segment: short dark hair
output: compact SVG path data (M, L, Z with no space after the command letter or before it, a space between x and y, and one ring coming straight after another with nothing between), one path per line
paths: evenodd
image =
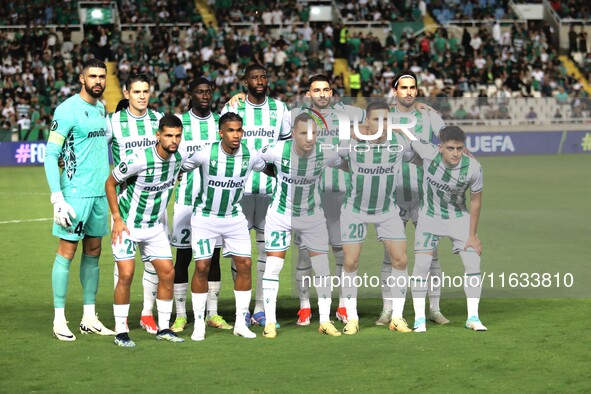
M390 108L388 104L383 100L377 100L369 103L366 109L366 116L370 116L368 115L375 110L385 110L390 111Z
M327 75L323 74L318 74L311 76L308 80L308 89L310 89L312 84L315 82L326 82L330 85L331 85L331 81L329 77Z
M202 84L206 84L213 88L213 85L211 81L204 77L200 77L191 81L189 85L189 93L192 93L194 89L198 86Z
M129 107L129 100L127 99L121 99L118 103L115 112L116 112L120 111Z
M446 126L440 130L439 138L442 144L449 141L454 141L465 142L466 138L465 132L461 128L457 126Z
M170 114L166 114L161 118L159 122L158 131L162 131L165 127L174 128L179 128L182 130L183 127L182 122L176 115Z
M246 70L245 68L243 79L247 79L249 75L252 71L261 70L265 72L267 72L267 69L262 65L258 63L253 63L246 67Z
M392 88L396 89L398 83L400 79L404 77L406 78L410 77L414 79L417 87L418 87L418 82L416 74L408 69L402 69L396 75L392 81Z
M84 61L82 69L83 71L91 67L101 68L106 70L107 68L104 62L98 59L94 58Z
M233 112L227 112L227 113L221 116L219 120L219 127L221 130L222 125L228 122L237 121L241 122L243 125L243 120L241 116Z
M307 112L303 112L296 116L296 117L293 122L293 127L294 127L298 124L296 123L304 122L306 123L311 120L314 124L315 121L313 117L308 113Z
M129 91L130 88L133 83L138 82L144 82L150 84L150 79L146 74L140 73L134 73L129 76L124 85L125 90Z

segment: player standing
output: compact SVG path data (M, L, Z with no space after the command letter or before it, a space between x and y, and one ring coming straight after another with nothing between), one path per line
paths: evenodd
M342 160L334 150L323 152L316 140L316 125L310 115L303 113L295 118L292 130L293 139L285 141L263 148L261 156L266 162L274 164L277 170L277 185L274 191L272 201L266 216L265 227L265 244L267 255L266 267L263 279L263 291L265 302L266 324L262 335L267 338L276 338L276 308L279 285L279 277L290 242L292 231L297 231L301 239L300 248L308 251L315 274L314 283L317 291L320 320L319 332L332 336L341 336L330 320L331 291L330 284L330 270L328 256L328 235L325 218L321 208L319 188L323 171L329 166L333 167L342 165ZM309 122L312 128L309 136L308 129Z
M106 135L105 107L99 100L106 86L106 65L101 61L92 58L84 63L79 78L82 87L80 93L69 98L57 107L54 114L47 146L45 161L45 171L51 194L51 199L54 209L53 235L59 238L58 248L52 271L52 283L54 306L53 336L62 341L73 341L77 338L68 328L65 313L65 306L70 266L75 255L80 239L83 246L80 271L80 278L83 290L83 315L79 331L84 334L114 335L114 332L108 329L99 321L95 311L96 297L99 280L99 259L101 252L101 238L108 233L108 208L103 185L109 171L108 147ZM65 167L60 176L58 161L59 156L63 157Z
M425 307L425 295L429 284L428 277L434 251L443 236L451 239L454 254L459 254L465 268L464 289L467 299L468 318L465 327L477 331L487 331L479 319L478 308L482 287L482 278L480 270L482 245L477 235L477 230L481 208L483 184L482 168L477 160L464 154L466 135L458 126L449 126L442 129L439 136L441 141L439 147L422 140L412 142L412 147L422 159L424 196L419 215L415 238L415 260L412 291L415 314L414 332L426 332ZM466 204L466 192L469 188L471 194L470 209Z
M426 141L432 142L434 136L438 136L440 131L445 125L440 115L434 111L419 110L418 106L422 104L416 102L418 90L418 82L415 74L409 70L401 70L392 81L392 87L397 103L391 111L400 116L396 121L405 124L416 120L416 126L408 129L418 137ZM421 167L409 162L403 161L401 169L401 176L397 177L396 192L396 203L400 210L400 215L405 227L410 220L416 229L420 204L423 197L422 186L423 172ZM428 293L430 308L429 319L439 324L446 324L450 321L440 312L441 278L441 267L436 248L430 270L430 284ZM375 325L387 325L391 321L392 309L392 301L389 290L386 286L382 288L383 309ZM387 254L385 252L381 274L383 284L391 274L392 265Z
M344 104L340 102L332 103L333 94L330 77L319 73L309 78L307 96L310 100L311 108L303 107L293 112L310 112L321 120L317 125L317 139L319 143L335 146L339 146L339 118L338 113L346 114L351 121L356 118L358 122L364 121L364 111L360 108ZM322 175L321 190L322 207L326 220L329 238L336 265L335 275L341 277L344 256L342 247L340 223L341 209L345 196L347 185L350 181L350 174L338 168L327 168ZM311 266L310 257L306 249L298 249L298 262L296 274L300 303L297 325L309 325L311 313L308 287L301 279L311 274ZM339 304L336 314L336 318L346 324L348 320L344 297L342 293L342 287L339 287Z
M222 115L228 112L237 113L243 119L244 139L250 149L257 150L277 141L289 139L291 135L290 114L285 103L267 96L268 83L267 70L259 64L253 64L246 67L243 82L248 92L244 102L240 102L235 106L226 105L222 111ZM255 296L256 305L251 320L253 324L265 326L265 319L262 289L262 279L265 269L266 256L265 251L265 237L264 233L266 212L271 200L271 196L274 186L274 178L268 176L263 173L253 172L247 182L241 204L249 229L255 228L258 255L257 262L257 284Z
M222 238L224 247L223 252L224 256L232 256L236 269L236 276L234 288L236 307L236 321L234 327L234 335L249 338L255 338L256 334L250 331L245 322L251 297L251 243L247 221L239 203L242 198L246 183L252 171L261 171L267 168L259 153L241 142L244 132L242 126L242 118L234 113L226 113L219 119L219 133L222 141L213 143L194 153L183 166L183 171L189 171L198 168L201 178L201 187L196 198L191 225L192 248L195 260L195 271L191 282L192 302L195 319L195 326L191 339L197 341L205 340L205 307L208 291L208 271L218 237Z
M387 140L388 134L382 130L382 134L370 141L348 141L347 145L339 147L339 154L348 159L351 178L341 212L341 228L344 256L343 273L341 277L346 308L349 320L343 330L344 334L353 335L359 331L359 318L357 312L357 288L354 284L363 242L366 236L368 224L374 224L377 234L392 262L391 274L386 283L390 289L393 302L390 329L402 332L411 332L403 316L408 277L407 270L406 239L403 223L398 213L394 198L395 181L403 159L404 152L409 146L408 142L402 134L393 133L391 142ZM389 114L389 105L382 101L374 101L367 106L365 126L367 135L376 135L380 124L386 125Z
M157 142L156 134L158 130L158 122L164 115L148 108L150 93L150 78L144 74L132 74L125 83L123 91L124 96L128 101L128 107L108 115L107 130L115 167L135 153L153 145ZM156 334L158 327L154 319L152 311L155 303L158 284L158 276L150 261L144 261L145 265L142 282L144 299L140 322L141 327L151 334ZM115 263L114 280L116 287L118 280L118 270L117 263ZM163 218L167 218L165 212ZM120 187L125 188L125 184Z
M191 239L191 220L194 201L200 189L201 181L199 173L189 172L183 176L176 193L173 218L173 228L171 244L177 248L175 267L175 281L174 286L176 317L175 321L171 328L175 332L182 332L187 325L186 302L188 283L188 269L192 260ZM184 129L182 143L182 147L190 154L219 139L218 127L219 115L211 112L211 103L213 86L207 78L199 78L189 83L189 91L191 95L191 109L187 112L180 115ZM219 293L221 288L220 247L216 246L211 262L208 280L207 315L207 324L215 328L228 329L233 328L218 313L217 309Z
M173 342L185 342L169 329L169 325L172 307L174 271L167 229L161 218L172 195L172 191L186 154L178 149L181 140L182 123L175 115L166 115L161 118L156 135L157 144L128 157L115 168L105 183L105 188L113 219L112 235L113 253L119 272L118 283L115 289L113 308L117 335L115 339L115 344L122 347L135 347L135 343L129 338L127 322L130 304L130 287L134 276L136 247L138 247L143 261L150 261L155 269L159 279L157 289L158 331L155 339ZM117 186L126 183L126 187L120 189L117 197Z

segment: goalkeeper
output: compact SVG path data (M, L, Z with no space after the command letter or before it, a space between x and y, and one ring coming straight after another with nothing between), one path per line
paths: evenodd
M45 171L51 194L51 201L54 207L54 217L53 234L59 238L59 244L52 271L52 283L55 315L53 325L53 335L61 341L73 341L77 338L68 328L65 313L65 302L67 291L70 265L78 246L78 242L82 240L83 247L80 271L80 279L83 290L83 315L79 331L84 334L115 335L99 321L95 311L95 304L99 278L99 258L101 251L101 238L108 233L108 206L105 194L104 183L109 174L109 165L106 129L105 107L99 100L106 86L106 66L102 61L91 59L84 63L82 72L79 77L82 87L80 93L71 97L58 106L55 110L47 146L45 162ZM57 161L60 156L64 159L64 169L60 175Z

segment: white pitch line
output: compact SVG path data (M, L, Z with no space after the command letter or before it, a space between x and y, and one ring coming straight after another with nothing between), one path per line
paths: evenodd
M53 220L53 218L40 218L36 219L32 219L16 220L4 221L0 221L0 224L7 224L20 223L33 222L46 221Z

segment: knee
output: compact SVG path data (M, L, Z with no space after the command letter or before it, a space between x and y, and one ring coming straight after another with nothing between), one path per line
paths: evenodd
M175 271L171 263L170 267L166 267L160 270L158 274L159 278L159 281L168 283L169 281L171 284L174 280L175 275Z
M246 259L241 259L235 260L236 269L239 274L250 273L251 271L252 266L252 262L250 258L244 258Z
M395 269L400 270L407 269L408 259L405 253L401 255L392 258L392 265Z
M133 280L133 278L134 274L132 270L122 270L119 266L118 281L119 285L126 287L130 287Z

